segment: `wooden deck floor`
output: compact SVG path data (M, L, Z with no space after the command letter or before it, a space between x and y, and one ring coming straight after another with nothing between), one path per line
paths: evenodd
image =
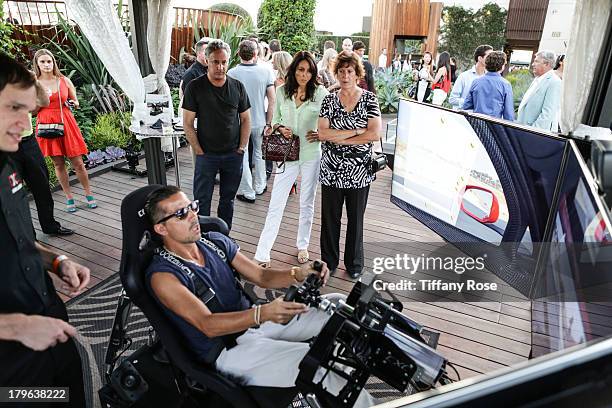
M488 302L420 302L408 297L405 291L395 293L403 301L405 313L428 328L441 333L438 350L457 366L462 378L489 372L527 359L530 351L530 304L513 297L503 290L504 295L493 297ZM114 171L91 178L91 184L100 208L92 210L86 208L84 193L80 185L73 186L79 211L73 214L64 213L65 201L61 191L53 194L56 204L56 217L65 226L76 230L76 234L68 237L51 237L41 234L34 203L30 205L37 234L42 241L89 267L92 273L91 286L118 272L121 254L121 241L120 202L126 194L147 183L146 178L137 178ZM400 242L415 249L416 255L420 254L419 246L441 244L441 238L389 202L391 179L391 171L385 170L372 185L366 213L365 241L374 244L383 254L386 242ZM253 256L266 215L272 183L270 179L268 191L253 204L236 201L232 236L236 239L247 256ZM272 252L272 263L278 265L295 265L295 242L299 212L299 197L294 195L289 198L279 235ZM184 148L180 150L181 183L184 190L191 196L193 170L189 150ZM339 273L328 282L329 290L348 293L353 285L340 264ZM310 248L311 257L319 257L320 213L320 201L318 196ZM397 274L385 277L389 282L408 277ZM168 183L174 184L174 168L167 172ZM218 196L215 191L212 208L215 212ZM62 299L69 299L60 289Z

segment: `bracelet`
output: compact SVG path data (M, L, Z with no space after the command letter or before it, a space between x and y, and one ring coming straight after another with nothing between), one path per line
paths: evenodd
M298 283L303 282L303 278L302 280L298 280L296 275L298 271L301 271L301 268L296 266L293 266L291 269L291 276L297 284Z
M261 322L260 320L261 318L261 305L257 305L254 309L254 321L256 326L260 326Z
M55 273L59 275L59 267L62 261L66 260L69 258L65 255L59 255L55 257L52 262L52 272Z

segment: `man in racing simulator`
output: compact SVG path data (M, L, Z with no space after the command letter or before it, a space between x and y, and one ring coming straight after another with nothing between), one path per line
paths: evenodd
M445 383L447 378L444 369L446 361L419 339L420 326L383 301L373 289L359 283L348 298L339 294L320 295L319 290L329 277L327 265L319 261L288 269L262 268L246 257L233 240L218 232L201 233L197 215L199 203L190 200L178 187L164 186L152 192L147 199L145 210L154 231L164 244L152 260L146 272L146 282L155 299L186 341L198 360L215 366L218 371L237 380L243 385L288 388L297 384L313 407L322 406L370 407L376 402L363 387L371 372L403 392L409 384L430 388L437 382ZM263 305L252 306L236 279L236 273L263 288L277 288L290 287L285 296Z

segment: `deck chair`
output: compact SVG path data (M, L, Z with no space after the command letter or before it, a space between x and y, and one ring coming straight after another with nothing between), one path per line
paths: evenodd
M121 214L123 234L123 245L120 269L120 277L125 290L132 302L140 308L155 330L159 340L175 373L175 379L182 399L193 401L195 395L201 397L213 393L214 404L207 403L206 406L221 406L247 408L268 407L286 408L297 394L297 388L285 388L242 386L222 375L213 366L197 362L171 322L165 315L145 286L144 272L152 257L151 243L145 242L144 233L149 226L143 211L146 199L151 192L162 186L150 185L136 190L124 197L121 206ZM224 221L215 217L199 217L203 232L216 231L227 235L229 231ZM148 250L139 250L144 246L149 246Z

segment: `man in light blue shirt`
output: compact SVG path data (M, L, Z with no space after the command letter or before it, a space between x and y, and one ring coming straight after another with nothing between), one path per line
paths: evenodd
M485 73L485 57L494 49L489 45L480 45L475 49L474 56L475 65L471 69L460 74L455 83L451 91L449 98L449 102L454 109L460 109L463 105L464 101L468 94L473 81Z
M504 52L500 51L493 51L486 56L485 63L486 72L484 76L475 79L472 84L468 94L464 101L462 108L464 110L472 110L476 113L482 113L491 116L511 121L514 121L514 114L513 91L510 83L500 75L506 65L506 56Z
M229 70L227 75L238 80L244 85L251 104L251 133L250 138L253 142L253 155L254 173L252 174L249 166L248 153L244 155L243 170L241 181L236 199L253 204L257 195L263 194L267 185L265 162L262 157L262 133L265 126L270 126L276 95L274 85L274 79L272 71L265 64L257 64L257 57L258 49L256 43L250 40L245 40L240 43L238 53L242 63ZM265 102L267 97L267 107Z
M562 80L554 73L553 69L556 59L555 53L551 51L543 50L537 53L532 65L532 67L535 78L523 97L518 110L517 122L552 132L558 132L558 119L562 87Z

